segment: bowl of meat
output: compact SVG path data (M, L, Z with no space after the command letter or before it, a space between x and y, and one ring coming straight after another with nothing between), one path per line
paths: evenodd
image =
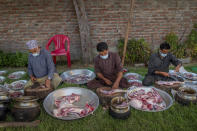
M130 73L132 72L124 74L124 77L128 80L141 80L143 77L137 73Z
M49 94L44 100L43 105L46 112L53 117L58 119L65 120L72 120L82 118L87 116L91 114L96 110L99 105L99 100L97 95L92 91L88 89L76 87L68 87L66 88L62 88L54 91Z
M95 73L87 69L73 69L75 70L70 70L62 73L61 76L62 80L67 83L80 84L84 84L92 80L96 77Z
M182 77L183 77L188 80L197 81L197 74L196 73L188 72L183 72L185 73L181 73Z
M153 87L141 87L135 88L137 87L133 87L129 88L127 93L127 97L129 101L130 106L138 110L150 112L157 112L166 110L172 106L173 102L172 98L169 94L164 91L161 90Z
M178 90L184 83L185 82L175 81L156 81L155 83L155 87L162 90L166 91L167 93L171 93L171 89Z
M7 73L7 71L5 70L1 70L0 73L0 75L3 75Z
M3 83L4 82L6 78L4 76L0 76L0 83Z
M34 82L34 83L31 87L27 88L25 88L24 93L26 96L35 96L41 100L42 100L50 93L54 90L53 86L51 84L51 87L47 87L45 84L41 84L37 82Z
M14 72L8 75L8 78L11 79L19 79L25 75L27 73L23 71L16 71L18 72Z
M24 89L24 87L27 82L27 80L20 80L18 81L12 82L9 87L13 90L20 90Z

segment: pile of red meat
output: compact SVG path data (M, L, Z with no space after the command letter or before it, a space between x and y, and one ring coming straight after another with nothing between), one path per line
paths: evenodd
M13 92L9 92L9 96L12 98L14 98L18 97L23 96L23 93L20 91L11 91Z
M183 73L183 77L184 77L191 80L197 80L197 75L196 74L187 72L188 73Z
M8 78L13 79L17 79L21 77L21 74L10 74L8 77Z
M56 109L53 110L53 114L57 117L67 117L69 115L74 115L78 117L82 117L85 116L93 111L94 111L94 107L93 107L87 103L87 104L84 105L84 107L80 107L73 105L73 103L78 102L80 99L80 95L72 93L71 95L66 96L62 96L58 98L54 101Z
M66 82L71 83L75 83L84 82L85 81L86 82L91 80L91 77L89 75L83 74L76 74L78 75L73 75L65 80Z
M130 101L131 102L129 102L131 106L137 109L139 109L147 111L159 111L165 108L166 106L165 102L164 101L157 91L153 88L149 88L151 89L148 89L148 91L143 89L140 89L136 91L129 94L128 93L128 97Z

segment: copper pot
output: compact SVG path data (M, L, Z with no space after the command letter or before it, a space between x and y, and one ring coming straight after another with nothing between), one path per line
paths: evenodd
M19 97L14 99L15 103L13 105L12 111L13 117L14 117L16 121L32 121L36 119L36 117L38 117L40 113L40 106L37 101L38 99L37 97L33 96L21 96L23 97Z

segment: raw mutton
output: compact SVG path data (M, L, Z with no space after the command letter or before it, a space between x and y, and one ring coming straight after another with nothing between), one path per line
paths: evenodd
M65 80L66 82L71 83L77 83L85 81L90 81L91 79L92 78L88 75L84 74L76 74L78 75L73 75Z
M155 111L153 110L158 111L163 109L167 106L166 105L164 101L157 91L156 90L152 88L153 89L149 89L151 90L147 92L143 89L138 90L129 94L128 93L128 97L130 101L130 105L138 109L149 111Z
M72 93L71 95L67 96L62 96L56 99L55 101L55 105L57 108L53 110L53 114L57 117L65 117L69 115L69 114L74 115L78 116L76 117L81 117L86 115L93 111L94 111L94 107L93 107L87 103L86 104L84 107L80 107L73 105L73 103L78 102L80 99L80 95Z

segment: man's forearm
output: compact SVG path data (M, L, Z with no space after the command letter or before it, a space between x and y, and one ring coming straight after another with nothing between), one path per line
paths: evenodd
M159 75L163 75L163 72L159 71L155 71L155 74Z
M105 81L106 79L103 75L102 73L97 73L98 78L99 78Z
M117 78L115 82L118 82L119 83L122 78L123 74L123 72L119 72L117 76Z

